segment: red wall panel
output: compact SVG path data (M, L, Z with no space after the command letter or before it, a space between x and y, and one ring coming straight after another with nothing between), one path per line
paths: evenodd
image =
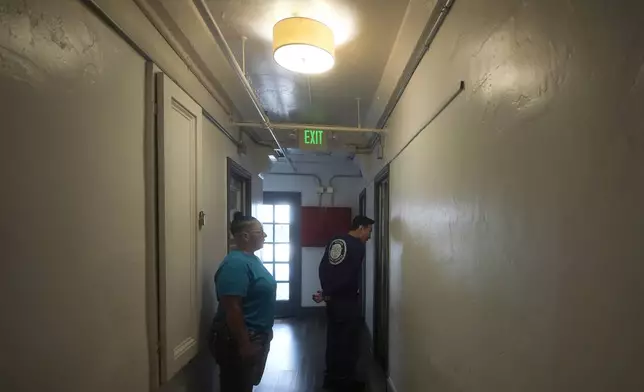
M332 237L349 231L352 218L351 208L341 207L302 207L301 218L301 239L302 247L325 247Z

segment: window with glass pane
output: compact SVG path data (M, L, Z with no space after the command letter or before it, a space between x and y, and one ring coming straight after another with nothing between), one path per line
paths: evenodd
M260 205L258 209L258 219L263 223L270 223L274 222L273 216L273 212L274 206L270 205Z
M277 243L289 243L290 241L290 225L286 224L279 224L275 225L271 225L271 230L274 226L274 242Z
M231 175L228 186L228 209L229 221L232 221L235 212L241 212L245 214L250 213L246 210L246 206L244 198L246 185L243 179ZM235 249L234 237L229 232L229 249Z
M274 222L277 223L283 223L290 224L290 206L288 205L276 205L275 208L275 215L274 213L275 218Z
M289 283L278 282L277 285L276 299L279 301L288 301L290 296L290 292Z
M278 301L288 301L290 297L290 233L291 213L289 205L274 205L267 204L259 206L258 213L258 218L263 225L266 236L264 248L258 252L258 256L262 261L267 270L273 275L278 283L276 297Z
M274 241L274 230L275 226L272 224L264 223L263 226L264 231L266 234L265 243L273 243Z
M273 244L264 244L264 246L262 250L260 250L260 259L264 262L273 262L274 260L273 254L274 254L273 248Z
M274 264L275 272L275 276L276 280L283 281L289 281L290 277L290 264L288 263L276 263Z

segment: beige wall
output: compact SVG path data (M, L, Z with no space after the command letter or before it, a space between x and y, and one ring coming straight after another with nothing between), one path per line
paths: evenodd
M459 0L412 80L389 123L390 135L386 140L386 158L395 154L456 88L460 79L466 82L466 91L391 164L391 310L390 353L391 377L399 392L447 391L644 391L644 262L644 134L644 31L641 24L644 7L633 1L610 2L606 0L578 1Z
M145 112L145 60L79 1L11 0L0 7L0 177L2 184L0 290L1 331L0 336L0 391L105 391L140 392L149 390L148 333L146 318ZM203 138L206 224L204 238L202 337L216 307L212 294L212 274L226 252L226 156L231 156L253 174L253 203L261 203L262 183L257 175L267 163L266 155L248 141L248 154L240 157L232 143L205 119ZM131 29L127 33L212 115L224 124L228 118L150 25L132 2L124 1L109 15L122 27ZM164 391L213 391L217 376L206 352L166 386Z
M148 386L148 367L145 290L144 101L144 60L119 37L90 13L79 1L8 1L0 9L0 176L2 184L0 295L2 322L0 338L0 391L146 391Z

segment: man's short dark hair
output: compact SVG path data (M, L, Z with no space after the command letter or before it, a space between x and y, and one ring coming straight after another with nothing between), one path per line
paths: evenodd
M361 227L364 227L371 226L376 222L372 219L362 215L358 215L353 219L351 227L351 230L355 230Z

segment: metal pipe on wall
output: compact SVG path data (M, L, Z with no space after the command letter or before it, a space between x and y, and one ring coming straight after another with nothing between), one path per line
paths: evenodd
M423 131L428 128L431 123L443 113L456 99L465 89L465 82L460 80L458 89L454 92L436 112L431 116L429 120L422 125L412 136L399 150L394 156L385 163L382 167L386 167L399 157L402 153ZM375 176L366 184L368 185L375 181Z
M295 165L284 149L281 145L274 132L271 125L270 120L266 114L254 90L251 86L243 71L237 61L233 53L220 28L217 24L210 10L207 5L205 0L193 0L194 4L210 33L223 51L226 58L238 77L251 100L262 121L263 125L270 133L278 148L287 160L295 173L296 170Z
M432 13L430 20L424 29L422 37L419 41L397 84L395 89L384 111L377 124L377 128L383 128L387 123L404 92L412 77L435 38L447 15L454 4L455 0L441 0L444 4L439 8L437 7L440 11ZM380 134L376 134L371 146L372 150L376 143L380 141Z
M339 132L366 132L377 133L386 132L383 129L369 128L352 127L328 125L316 124L307 124L285 123L272 123L271 126L275 129L291 130L310 129ZM263 124L250 122L234 122L230 125L241 127L260 128L266 127Z
M268 172L264 175L270 175L293 176L300 176L304 177L306 176L314 178L317 181L318 187L323 187L322 180L319 176L315 174L305 173L292 173ZM364 178L361 174L359 175L336 175L332 176L329 180L329 186L334 188L334 181L339 178ZM322 198L324 194L320 192L318 199L318 206L322 206ZM331 195L331 206L334 206L335 200L335 188L333 193Z
M238 148L240 148L243 144L242 139L238 140L219 123L213 116L209 114L206 110L202 109L202 113L205 118L210 122L221 132Z
M322 182L321 178L317 175L316 174L304 173L292 173L272 172L267 172L263 174L266 175L271 175L292 176L306 176L315 178L317 182L320 187L322 186Z
M335 206L335 187L333 186L334 180L338 179L339 178L362 178L364 177L360 174L361 175L335 175L330 178L329 182L329 186L333 188L334 188L334 192L331 195L331 206Z

